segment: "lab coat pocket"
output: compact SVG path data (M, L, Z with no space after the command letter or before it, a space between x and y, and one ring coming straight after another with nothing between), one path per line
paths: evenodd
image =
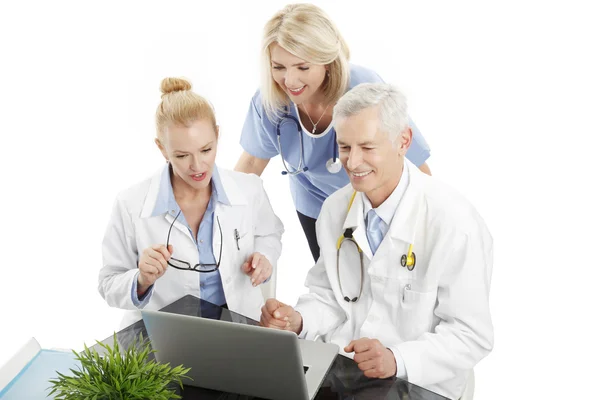
M430 332L432 328L434 317L433 313L437 299L437 291L425 291L417 285L413 282L401 282L402 290L399 314L400 325L404 340L415 340L425 332Z

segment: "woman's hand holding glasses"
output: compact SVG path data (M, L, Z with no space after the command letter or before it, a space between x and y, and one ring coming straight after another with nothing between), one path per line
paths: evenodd
M271 276L272 272L272 266L268 259L260 253L256 252L249 256L247 260L242 265L242 271L250 277L253 286L255 287L267 280Z
M173 252L173 246L169 244L168 248L164 245L154 245L143 250L138 264L139 274L137 279L138 283L137 292L139 296L143 295L148 289L159 278L164 274L168 266L167 262L170 259Z

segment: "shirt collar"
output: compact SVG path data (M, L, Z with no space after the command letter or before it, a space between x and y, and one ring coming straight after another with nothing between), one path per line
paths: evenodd
M408 166L405 160L400 181L390 196L378 207L374 209L378 217L389 226L395 214L397 208L408 186L409 182ZM363 209L363 216L366 222L368 212L373 208L370 201L364 192L361 193L364 206Z
M156 216L170 212L174 214L178 213L180 209L175 199L170 176L170 163L168 163L162 170L159 189L154 208L151 216ZM230 204L222 184L216 164L213 168L212 177L212 191L210 201L216 200L216 201L229 206Z

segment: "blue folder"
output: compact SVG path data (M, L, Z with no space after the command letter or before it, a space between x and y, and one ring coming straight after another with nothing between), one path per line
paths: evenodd
M58 378L57 371L66 375L72 376L70 369L77 370L80 365L79 361L75 360L75 355L71 352L48 350L42 349L0 393L0 399L5 400L41 400L53 398L54 397L47 397L51 390L49 380Z

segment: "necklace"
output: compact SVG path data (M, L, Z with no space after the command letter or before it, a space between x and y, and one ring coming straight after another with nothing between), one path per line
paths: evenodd
M306 108L302 102L302 105L312 125L313 125L312 134L315 134L318 123L319 123L328 109L330 105L330 104L326 107L319 119L318 119L316 123L312 121L312 120Z

